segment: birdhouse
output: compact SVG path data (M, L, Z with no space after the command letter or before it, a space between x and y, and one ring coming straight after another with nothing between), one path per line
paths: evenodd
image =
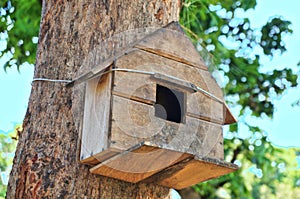
M82 125L80 163L91 165L90 172L96 174L110 177L134 183L141 182L156 183L163 186L181 189L235 171L238 167L233 164L224 162L224 155L222 126L236 122L225 103L223 98L222 91L210 73L207 67L192 43L185 34L178 23L172 22L167 26L147 35L130 47L120 55L90 71L74 82L85 82L85 98Z

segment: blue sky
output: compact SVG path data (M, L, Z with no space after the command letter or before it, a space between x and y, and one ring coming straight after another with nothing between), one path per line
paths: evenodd
M258 28L262 26L271 16L282 16L284 19L292 22L293 35L287 35L284 39L288 51L281 55L277 55L271 60L267 57L263 57L260 61L263 66L261 70L268 70L271 68L275 67L280 69L286 67L291 68L300 75L297 64L300 60L300 46L299 48L300 40L300 31L299 14L300 0L259 0L256 9L246 13L250 19L253 27ZM298 124L300 121L300 107L293 107L290 105L300 98L300 88L298 85L298 88L290 89L281 97L274 100L275 108L275 112L273 120L265 118L259 121L254 119L249 116L245 118L250 124L257 124L265 130L270 140L274 145L288 147L294 147L292 146L300 147L300 134Z
M33 67L27 64L21 67L20 73L14 68L7 70L7 73L4 73L4 71L0 72L0 90L1 94L0 101L0 132L7 132L13 129L16 123L21 123L24 117L26 110L31 88L31 82L33 75Z
M251 19L252 27L259 28L268 20L270 16L279 15L284 17L284 19L292 21L292 27L294 33L285 37L285 41L288 51L282 55L278 55L271 60L267 57L261 58L261 63L263 66L262 70L268 70L274 67L280 68L287 67L293 68L296 73L298 71L297 64L300 60L299 52L300 36L300 27L298 9L300 6L300 0L258 0L258 4L254 12L253 9L245 14ZM0 133L11 131L16 123L21 123L25 114L31 87L31 82L33 75L33 67L29 65L23 65L20 70L20 74L15 68L8 69L7 73L0 71L0 90L1 94L0 101ZM256 124L260 126L264 129L272 143L278 146L288 147L295 146L300 147L300 134L298 129L298 125L300 113L300 107L292 107L291 104L300 98L300 88L290 89L280 98L274 100L276 110L274 116L273 120L266 118L258 120L253 118L249 115L247 115L243 118L250 124ZM250 135L246 127L241 126L242 130L240 134L241 137L247 137ZM4 62L0 60L0 65ZM4 45L0 41L0 45Z

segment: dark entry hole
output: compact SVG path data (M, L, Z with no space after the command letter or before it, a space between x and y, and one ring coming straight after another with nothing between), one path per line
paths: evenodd
M156 93L155 115L155 116L166 120L178 123L182 123L183 121L185 107L184 104L184 93L173 89L171 89L157 84Z

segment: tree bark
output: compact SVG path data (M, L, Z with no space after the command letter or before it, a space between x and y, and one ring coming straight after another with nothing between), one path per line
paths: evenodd
M76 125L76 116L72 111L74 104L74 89L67 88L64 83L37 81L33 81L32 89L27 112L23 125L24 130L20 137L8 186L7 198L29 199L40 198L123 198L169 198L169 189L157 185L133 184L91 174L88 166L83 165L78 162L80 132ZM73 79L82 64L83 60L87 57L90 51L94 50L100 42L116 34L129 29L149 27L161 27L179 18L180 0L78 0L74 1L48 0L43 2L42 18L34 76L55 79Z
M191 187L186 188L181 190L178 190L178 192L180 195L182 199L201 199L201 196Z

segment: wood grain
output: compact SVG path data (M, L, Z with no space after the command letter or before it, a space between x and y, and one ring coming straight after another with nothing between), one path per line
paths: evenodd
M160 29L144 38L141 42L134 46L145 51L153 53L158 55L164 57L175 60L179 62L205 70L208 70L204 63L199 53L194 46L187 36L186 36L178 23L175 22L168 25L166 28Z
M169 150L162 149L155 147L143 145L136 149L130 151L126 151L90 169L91 172L95 174L102 175L130 182L136 183L166 168L191 156L191 155ZM178 157L177 159L173 159L174 156Z
M209 158L205 158L199 159L190 158L176 164L175 164L145 180L145 182L154 182L167 187L171 187L175 189L182 189L196 184L205 181L222 176L235 171L239 168L236 165L213 159Z
M105 74L107 75L89 80L86 84L85 104L84 113L83 128L82 132L81 149L80 160L83 160L99 153L107 148L109 131L110 119L111 89L112 73Z
M185 123L178 123L172 122L156 117L154 113L154 106L138 102L122 97L113 95L112 99L114 104L112 114L112 121L110 147L122 150L127 150L141 142L147 141L150 145L181 152L188 153L202 157L210 157L220 159L224 159L222 129L221 125L216 124L209 122L203 121L199 119L187 116Z
M160 56L138 50L133 50L117 60L115 66L118 68L125 68L150 72L156 72L160 74L174 77L193 84L211 93L222 100L223 94L221 89L208 71L201 70ZM177 86L170 82L163 81L158 81L149 75L133 73L116 72L114 83L113 92L116 92L130 99L143 99L148 103L155 102L156 84L160 84L175 89L187 91L180 86ZM191 93L187 92L187 114L191 113L191 116L195 115L195 117L222 124L227 123L234 122L234 119L226 119L231 118L231 114L227 106L200 92Z

